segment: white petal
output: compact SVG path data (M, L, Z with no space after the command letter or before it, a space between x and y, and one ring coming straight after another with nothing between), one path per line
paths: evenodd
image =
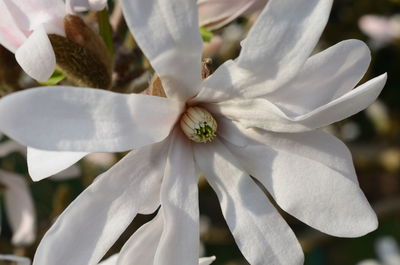
M90 265L97 264L131 222L137 213L149 214L155 211L159 204L159 194L161 180L165 163L165 153L168 147L168 141L145 147L129 154L109 170L97 178L92 185L83 192L63 213L42 240L35 255L34 264L39 265Z
M367 70L371 59L369 48L363 42L356 40L347 40L341 42L318 54L311 57L302 68L300 72L290 83L271 94L266 95L266 98L277 105L287 113L292 113L298 115L307 113L345 94L357 85Z
M77 12L81 12L90 10L99 11L100 11L107 7L107 0L66 0L66 5L68 13L70 13L74 14Z
M250 87L245 87L243 93L250 97L255 97L278 88L294 77L311 53L317 43L322 32L327 22L331 8L332 0L321 1L317 0L272 0L268 4L249 33L247 38L242 43L242 50L237 60L238 66L252 71L258 78L263 80L263 89L257 89Z
M99 263L99 265L115 265L117 264L117 260L119 256L119 254L115 254L113 255Z
M199 265L208 265L212 264L212 262L216 260L216 257L214 256L210 257L206 257L202 258L199 259Z
M375 101L383 88L388 75L384 74L369 81L334 100L303 115L297 116L289 116L276 106L266 99L233 100L214 104L207 104L206 108L218 115L222 115L229 119L239 121L244 127L254 127L276 132L296 132L307 131L323 127L351 116L363 110Z
M19 17L13 17L3 0L0 0L0 10L2 10L2 13L0 17L0 44L9 50L14 53L18 48L20 46L24 43L27 37L23 31L19 27L15 20Z
M56 61L55 54L50 41L43 27L40 27L33 32L29 37L16 51L15 55L17 61L22 68L28 75L37 80L43 82L48 80L52 74L54 70L56 65Z
M123 246L120 252L118 260L116 264L119 265L135 264L146 265L154 265L154 259L155 255L163 230L163 223L164 223L162 211L160 209L156 217L138 229Z
M58 28L57 32L46 32L49 33L56 33L59 31L63 31L63 18L65 15L65 6L63 0L28 0L20 1L6 0L2 0L5 4L17 23L21 30L25 32L29 32L37 29L44 24L52 24L54 28ZM33 49L32 52L36 52Z
M359 186L350 153L344 144L334 137L322 131L315 131L291 134L258 132L253 130L241 130L244 134L256 140L251 142L246 146L237 146L227 143L229 148L249 173L260 181L267 189L277 202L280 207L303 222L325 233L336 236L345 237L357 237L375 230L377 226L377 218L370 206Z
M122 6L127 23L137 42L157 73L161 78L165 90L169 98L178 98L184 100L191 97L197 93L201 79L201 56L203 44L199 33L198 24L198 13L195 1L181 0L170 1L158 0L135 1L127 0L121 0Z
M188 139L177 128L174 132L169 151L161 190L161 202L164 219L164 228L156 254L155 258L154 265L174 265L178 264L193 265L198 265L199 249L199 215L197 177L196 175L192 149Z
M211 0L198 0L197 3L199 10L199 22L200 26L207 26L208 30L217 29L229 23L241 15L253 5L256 0L217 0L219 1Z
M56 174L68 168L77 162L88 153L76 152L67 152L51 151L41 150L29 147L28 146L27 155L27 161L29 173L33 181L39 181L43 179Z
M182 103L164 98L134 94L122 94L96 89L56 86L58 87L43 87L31 89L11 94L0 101L0 127L4 133L28 146L40 149L83 152L120 152L139 148L145 145L163 140L168 134L181 113Z
M200 145L195 146L195 156L196 162L200 169L206 176L208 181L217 194L219 199L224 216L240 250L249 263L255 265L267 264L280 265L303 264L303 253L293 233L290 228L268 200L266 196L247 174L241 169L237 161L225 147L218 140L214 140L214 144Z
M8 141L0 143L0 157L5 157L14 152L18 152L23 154L24 156L26 153L26 147L12 140L8 140Z
M36 238L36 213L28 186L23 176L17 175L13 173L2 170L0 170L0 182L6 186L5 199L5 208L13 234L12 241L13 244L19 246L24 246L32 244Z

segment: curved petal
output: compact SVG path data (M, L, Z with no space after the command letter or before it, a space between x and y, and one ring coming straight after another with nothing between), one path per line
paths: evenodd
M15 21L15 19L9 11L4 1L5 0L0 0L0 10L2 10L2 14L0 17L0 44L12 52L15 53L19 46L23 44L27 38L24 32L20 29Z
M66 13L65 10L65 3L61 0L27 0L21 1L5 0L1 0L6 4L7 8L14 18L20 29L25 32L29 32L37 29L44 24L52 24L53 28L57 28L57 32L46 32L49 33L56 33L64 31L63 23L63 19Z
M214 104L206 104L206 108L218 115L222 115L229 119L239 121L244 127L254 127L276 132L296 132L307 131L323 127L351 116L363 110L375 101L386 83L387 75L384 74L369 81L338 98L303 115L297 116L289 116L276 106L266 99L233 100Z
M197 93L201 79L201 56L203 44L199 33L198 24L198 14L195 1L179 0L172 1L156 0L137 1L123 0L121 2L126 21L135 38L135 39L161 79L165 90L169 98L177 98L184 100L191 97Z
M256 97L265 94L278 88L289 81L297 74L299 70L311 53L317 43L329 17L330 9L331 11L332 0L321 1L319 0L270 0L266 7L249 33L246 39L242 43L242 49L237 61L238 66L253 72L263 84L263 89L256 89L251 86L242 88L242 93L249 97Z
M206 27L211 30L220 28L229 23L241 15L253 5L258 0L217 0L219 1L211 0L198 0L197 3L199 11L199 23L201 27Z
M56 65L56 61L55 54L50 41L44 28L40 27L33 32L29 37L16 51L15 55L17 61L21 67L28 75L37 80L43 82L48 80L52 74L54 70Z
M27 153L27 161L29 173L33 181L38 181L56 174L68 168L77 162L89 153L77 152L69 152L49 151L41 150L29 147L28 146Z
M149 144L163 140L169 133L182 111L182 103L164 98L134 94L122 94L96 89L56 86L58 87L41 87L18 92L5 97L0 102L0 128L4 133L28 146L40 149L81 152L118 152L136 149Z
M164 155L168 147L168 141L152 145L130 153L114 166L96 179L92 185L88 188L65 210L45 236L38 247L33 264L40 265L71 265L90 265L97 264L131 222L137 213L149 214L155 211L159 204L159 194L161 180L165 163Z
M249 263L254 265L269 264L280 265L303 264L303 254L300 246L290 228L279 214L260 189L240 167L237 161L221 142L215 140L213 144L201 145L196 145L195 149L195 156L196 162L202 172L204 172L208 181L217 194L224 216L240 250Z
M199 265L209 265L213 263L214 260L215 262L216 258L215 256L210 256L212 257L204 257L199 259Z
M266 96L267 99L275 104L285 112L294 115L300 115L305 114L347 93L357 85L367 70L371 60L370 51L367 45L361 41L355 40L347 40L339 43L309 58L302 68L300 72L290 83L283 87Z
M163 230L163 224L164 222L163 217L162 210L159 210L156 217L138 229L130 238L124 245L121 250L116 265L136 264L147 265L153 265L155 256Z
M6 261L13 262L17 262L17 265L31 265L31 262L29 258L17 256L11 255L4 255L0 254L0 261Z
M341 237L358 237L377 229L377 220L376 215L370 206L359 186L349 150L340 140L322 131L315 131L291 134L279 133L270 133L252 130L241 129L242 137L246 137L249 142L247 146L239 146L227 143L228 148L239 160L245 169L262 183L274 198L280 207L303 222L325 233Z
M5 209L9 219L9 223L13 232L12 243L18 246L26 246L32 244L36 238L36 213L35 209L28 186L23 176L20 176L0 169L0 182L6 186L5 199Z
M199 215L197 179L192 149L188 139L182 134L180 128L174 131L169 151L161 190L161 208L164 218L164 228L154 260L154 265L174 265L178 264L193 265L198 265L199 249Z

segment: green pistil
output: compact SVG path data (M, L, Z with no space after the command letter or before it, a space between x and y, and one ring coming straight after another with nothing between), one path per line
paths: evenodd
M215 136L216 135L214 131L207 123L208 122L204 122L201 124L200 122L199 127L201 128L197 128L195 129L196 133L196 136L203 142L211 141Z

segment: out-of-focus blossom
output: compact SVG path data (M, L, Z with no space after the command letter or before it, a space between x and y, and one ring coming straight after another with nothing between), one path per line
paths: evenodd
M24 177L10 172L5 171L0 169L0 183L5 186L4 196L5 198L5 210L8 217L9 223L13 233L12 244L19 246L26 246L32 244L36 238L36 213L29 189Z
M14 265L30 265L31 263L30 259L25 257L16 256L12 255L1 255L0 253L0 263L1 265L1 261L12 262L13 262Z
M376 129L378 133L384 134L389 132L391 128L391 121L388 108L384 104L383 102L378 100L368 107L365 112L367 116L372 122Z
M218 196L222 212L241 252L250 264L292 265L302 263L304 258L301 248L293 232L251 176L257 179L268 191L282 209L307 224L325 233L342 237L358 237L377 228L377 218L359 186L349 150L341 141L318 129L359 112L375 101L383 88L388 77L384 74L356 87L368 68L371 59L368 47L359 40L343 41L315 55L311 56L329 17L332 0L270 0L244 41L238 58L226 62L205 79L201 80L201 59L203 43L199 33L196 4L192 1L182 0L122 0L122 5L126 20L138 44L160 78L167 98L135 94L122 94L96 89L58 86L37 88L15 93L0 100L0 130L29 146L49 150L75 152L121 152L134 149L109 170L97 178L63 213L44 237L36 252L34 264L41 265L97 264L138 213L151 214L161 206L157 217L139 229L125 244L120 253L121 264L197 264L199 244L198 170L202 172Z
M370 37L371 41L371 45L376 48L379 48L392 42L395 40L400 38L400 15L395 15L391 17L380 16L376 15L365 15L360 18L359 23L360 28L366 35Z
M370 259L369 259L368 260L364 260L356 264L357 265L383 265L376 260Z
M376 252L379 258L382 262L385 265L396 265L400 264L400 254L399 247L395 239L391 236L387 236L381 238L377 240L375 247Z
M241 15L245 15L250 14L257 11L261 11L266 4L268 0L198 0L197 3L199 10L199 20L200 26L204 26L211 30L219 28L229 23Z
M17 61L26 73L38 81L46 81L52 74L56 65L56 58L48 34L53 34L65 36L64 24L63 19L67 13L66 9L71 9L71 4L82 4L89 3L99 9L99 4L105 1L89 1L71 0L67 6L63 0L22 0L18 1L8 0L0 0L0 9L2 13L0 17L0 44L15 54Z

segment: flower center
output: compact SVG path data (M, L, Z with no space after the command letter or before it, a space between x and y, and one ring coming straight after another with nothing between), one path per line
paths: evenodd
M217 124L215 120L210 113L206 110L202 108L198 107L189 107L186 111L181 118L180 123L182 130L187 137L193 141L199 143L204 143L211 142L214 138L216 136Z

